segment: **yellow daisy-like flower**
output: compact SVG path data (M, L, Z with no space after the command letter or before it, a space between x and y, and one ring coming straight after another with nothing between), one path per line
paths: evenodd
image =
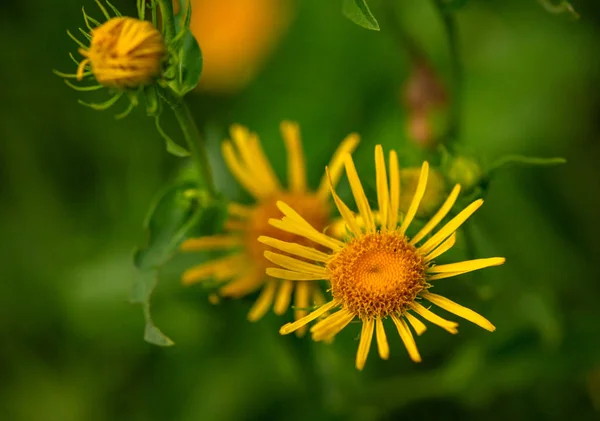
M257 135L238 125L231 126L231 137L233 142L228 140L223 143L222 150L224 158L233 176L256 200L256 204L250 206L234 203L229 206L230 219L226 223L226 234L187 240L182 246L182 251L236 250L226 257L201 264L184 272L182 282L187 285L212 279L218 282L230 281L219 289L220 296L231 297L242 297L262 287L262 291L248 314L249 320L255 321L261 318L273 304L275 313L281 315L287 311L294 292L295 319L305 316L313 303L323 304L325 299L317 283L295 283L289 280L281 281L266 275L265 270L270 264L263 254L272 247L258 242L258 236L269 236L276 242L293 243L302 248L311 243L301 234L288 233L278 230L269 224L269 219L283 216L275 204L280 201L285 201L301 211L313 227L321 232L329 223L330 206L328 200L328 179L324 175L319 186L314 192L307 187L305 159L302 149L299 126L291 122L282 122L281 130L287 152L289 188L283 187L263 152ZM330 182L334 184L339 180L343 166L343 156L354 151L359 141L358 134L350 134L338 147L330 163ZM315 250L315 256L322 252Z
M152 23L129 17L118 16L110 19L106 22L92 29L89 48L80 48L79 52L85 59L80 62L77 71L77 79L80 80L84 77L87 64L91 67L91 71L98 82L104 86L124 89L147 85L160 74L167 50L161 34Z
M286 242L267 236L260 237L258 241L283 251L288 255L265 251L265 257L283 268L267 268L267 275L303 285L309 281L325 279L330 283L332 300L301 319L283 326L279 333L288 334L333 310L340 309L319 321L310 330L315 341L331 339L356 318L362 320L362 330L356 360L356 368L362 371L375 333L380 358L387 359L390 353L383 322L388 316L394 323L411 359L418 363L421 359L409 323L419 336L427 327L416 315L453 333L457 333L457 323L441 318L422 304L423 299L491 331L496 329L488 320L473 311L430 291L433 281L504 263L505 259L499 257L466 261L436 266L433 260L455 245L456 231L482 204L483 200L476 200L448 222L433 235L423 242L449 212L454 204L461 188L457 184L436 214L410 239L406 233L418 209L427 185L429 167L427 161L422 165L419 183L412 201L404 217L399 219L400 179L398 161L395 151L391 151L389 159L389 182L382 148L379 144L375 150L377 194L380 223L376 223L351 157L346 154L344 161L346 172L359 213L355 215L337 195L332 184L331 190L335 203L347 226L349 238L344 242L324 234L301 215L304 209L293 210L294 206L281 201L276 204L285 216L281 219L269 220L272 225L290 234L308 239L330 250L326 252L292 242Z

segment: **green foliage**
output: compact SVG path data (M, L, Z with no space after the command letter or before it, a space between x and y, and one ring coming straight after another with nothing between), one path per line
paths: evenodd
M575 19L579 19L580 17L579 13L576 11L570 1L566 0L538 0L543 7L549 12L553 14L568 14Z
M379 31L380 29L378 22L368 7L366 0L344 0L342 11L346 17L358 25L370 30Z
M142 304L146 323L144 339L151 343L162 346L169 346L174 343L154 325L150 313L150 299L157 282L160 270L169 260L185 239L195 236L209 235L221 230L226 214L226 207L223 201L210 198L207 194L197 189L195 184L186 181L170 187L164 192L160 194L150 210L145 223L145 227L148 236L146 244L135 252L133 262L140 272L138 277L134 284L131 297L131 302Z

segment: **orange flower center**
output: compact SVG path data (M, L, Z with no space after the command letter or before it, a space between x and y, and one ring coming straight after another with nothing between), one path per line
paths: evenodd
M403 312L415 299L418 293L426 287L425 273L426 269L425 259L417 252L415 247L409 244L404 236L394 232L379 232L351 240L349 244L336 254L328 265L331 276L331 291L334 299L341 301L346 309L364 319L380 318Z
M317 196L312 194L284 193L256 205L247 223L245 233L245 247L252 260L265 269L274 265L264 257L264 250L281 252L257 241L258 236L266 236L278 239L282 241L314 246L311 242L304 237L281 230L272 226L268 222L270 218L280 219L284 216L276 205L276 201L283 201L296 211L312 226L317 230L322 232L329 221L329 205Z

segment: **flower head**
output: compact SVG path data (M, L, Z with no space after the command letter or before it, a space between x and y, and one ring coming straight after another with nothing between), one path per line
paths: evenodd
M262 237L258 240L284 252L288 255L265 251L265 257L282 268L267 268L267 274L291 281L301 281L323 279L329 281L332 300L301 319L283 326L279 333L288 334L331 311L337 310L311 327L312 338L317 341L331 339L357 317L363 323L355 366L360 370L364 367L374 332L380 357L387 360L389 348L383 321L390 317L404 343L412 360L418 363L421 359L409 325L420 335L427 327L416 315L453 333L457 333L457 323L441 318L422 304L425 300L491 331L496 329L488 320L473 311L430 291L433 281L504 263L504 258L480 259L436 266L435 259L455 245L456 231L482 204L483 200L476 200L455 216L433 235L425 239L449 213L459 194L460 186L456 185L436 214L412 237L407 236L407 231L416 214L425 192L429 169L427 162L422 165L419 181L411 203L403 217L399 218L400 188L400 174L396 152L392 151L389 158L389 181L382 149L378 144L375 154L379 222L377 224L350 155L344 158L345 168L359 213L355 215L330 186L335 203L346 223L349 237L344 241L332 238L315 228L288 204L281 202L277 204L285 216L281 219L271 219L271 224L289 233L307 238L324 247L329 252L278 242L268 237Z
M151 83L161 72L167 49L161 34L152 23L134 18L121 16L112 18L91 30L90 48L80 48L79 53L86 58L79 63L77 74L77 79L81 81L88 63L95 78L103 86L122 89L134 88Z
M287 245L295 250L307 250L311 240L302 234L280 231L268 223L271 218L278 218L283 215L276 205L282 200L290 204L303 213L309 225L320 231L324 230L329 222L328 181L325 176L316 190L311 190L307 187L305 162L300 137L299 125L291 122L282 122L281 129L287 151L288 165L288 188L283 187L262 150L258 137L242 126L236 125L231 128L231 139L223 143L223 155L231 172L237 180L257 201L252 205L231 204L229 208L230 219L226 223L226 234L188 240L182 246L182 251L233 250L231 254L223 258L207 262L186 271L181 279L185 285L214 279L218 283L229 282L219 288L219 295L227 297L243 297L261 288L261 293L247 316L252 322L260 319L274 303L274 313L281 314L286 313L294 292L295 318L300 318L307 314L307 309L315 303L322 304L325 300L321 291L316 283L282 281L264 274L270 263L264 256L265 251L272 250L272 246L256 241L259 236L270 236L274 245ZM339 146L330 163L331 183L335 184L341 175L343 164L342 157L354 150L358 142L358 136L352 133ZM313 257L321 256L322 252L314 249Z

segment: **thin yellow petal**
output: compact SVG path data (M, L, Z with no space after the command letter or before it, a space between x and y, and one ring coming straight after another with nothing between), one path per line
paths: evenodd
M268 310L271 305L272 305L277 285L277 281L273 280L269 280L261 292L258 298L254 304L251 308L247 316L249 321L253 322L258 320L263 317Z
M292 254L307 259L320 262L328 262L331 258L331 256L327 254L310 247L300 245L300 244L289 242L285 242L274 238L263 236L258 237L259 242L287 253Z
M211 261L198 265L187 270L182 274L182 278L181 280L184 285L188 285L208 279L210 279L216 271L223 267L234 266L239 267L240 271L244 270L247 263L245 256L239 254L235 254L223 258Z
M183 242L180 248L181 252L191 252L207 250L213 250L233 248L243 245L243 239L238 236L229 235L223 234L225 235L219 235L196 238L189 239Z
M335 187L338 183L342 173L344 158L346 154L352 154L356 148L360 140L360 135L353 133L347 136L340 144L333 155L332 159L327 166L330 172L332 183ZM327 175L324 174L317 190L317 195L324 200L326 199L329 191L328 185L329 181Z
M259 169L265 173L265 177L268 177L271 188L274 192L282 190L280 181L279 180L269 161L263 151L259 140L257 135L251 133L248 141L251 148L253 152L253 166Z
M317 232L315 228L290 206L282 201L276 201L276 205L281 212L287 217L293 220L300 225L304 226L308 229L313 230Z
M228 206L228 212L230 216L233 216L246 219L250 217L252 213L252 208L247 206L236 203L229 203Z
M315 265L307 262L296 259L292 257L269 251L265 251L264 255L266 259L284 268L289 270L318 276L325 277L327 276L327 272L324 267Z
M448 237L460 227L483 203L483 199L478 199L472 203L451 220L442 228L426 242L422 245L419 249L422 254L428 254L444 240Z
M379 354L382 359L387 360L389 357L389 346L383 324L382 320L378 317L376 320L376 337L378 349Z
M370 319L363 322L359 345L356 358L356 368L361 371L364 368L372 340L374 328L374 319Z
M426 262L429 262L438 257L450 249L455 245L456 239L456 232L455 232L440 245L425 257Z
M233 146L230 142L226 141L222 143L222 153L225 161L231 173L242 187L256 199L260 199L268 196L268 192L261 183L254 179L250 173L245 169L236 155Z
M351 155L346 155L344 162L347 176L358 210L364 221L366 233L374 233L375 231L374 218L371 210L369 204L353 161Z
M265 274L261 271L254 270L247 274L237 277L219 290L219 294L224 297L238 298L249 294L257 290L264 284Z
M281 282L278 290L276 294L274 309L275 314L280 315L284 314L288 310L291 299L292 292L294 288L294 284L291 280L286 280Z
M342 217L348 228L354 236L358 237L363 233L353 213L336 193L331 180L330 181L330 190L335 203ZM330 175L329 170L330 169L326 168L326 172L329 177Z
M454 205L460 192L461 186L457 184L453 189L447 198L444 203L436 213L415 236L411 239L410 244L416 244L434 229L439 223L448 213Z
M415 333L419 336L423 334L427 329L427 326L422 322L410 313L406 312L404 316L408 321L415 331Z
M327 341L331 340L353 320L355 316L346 310L342 310L320 321L311 328L312 338L315 341ZM314 329L319 325L320 325L318 329Z
M291 323L288 323L280 328L279 333L283 335L291 333L303 326L307 325L307 324L316 319L326 312L340 304L337 301L333 300L307 315Z
M390 203L389 190L388 183L385 160L383 150L381 145L376 145L375 152L376 183L377 187L378 211L380 218L381 226L386 227L388 226L389 203Z
M300 130L298 124L290 121L285 121L281 123L280 127L283 139L286 147L288 160L288 181L290 190L294 192L301 193L306 191L306 172L304 155L300 138Z
M313 284L308 282L295 282L294 318L294 320L298 320L306 316L309 312L310 303L309 300L311 292L314 288ZM295 330L296 336L300 337L304 335L307 330L307 326L305 325Z
M388 230L392 231L396 229L398 220L400 193L401 188L400 185L400 177L398 159L396 151L392 150L389 155L390 177L390 190L391 194L390 203L390 209L388 219Z
M406 348L411 359L415 362L421 362L421 357L418 350L416 343L412 334L405 321L401 318L395 315L390 315L395 324L397 328L399 334Z
M326 278L320 274L307 273L292 271L284 269L276 268L266 268L266 274L270 276L275 278L285 280L304 281L321 280Z
M411 305L411 309L428 321L444 329L452 334L457 334L458 332L457 328L459 324L442 318L420 304L415 302Z
M496 328L490 321L472 310L458 304L442 296L428 292L421 293L421 296L436 305L479 326L489 331L494 331Z
M449 264L432 266L428 270L429 273L439 273L458 272L465 273L489 267L501 265L505 262L505 258L496 257L494 258L484 258L465 261Z
M329 248L334 251L339 251L345 244L340 241L314 230L307 229L306 227L300 225L292 220L284 218L282 220L270 218L269 220L269 224L284 231L304 237L316 243Z
M426 189L428 176L429 168L428 162L425 161L422 166L418 183L416 190L411 202L399 231L402 234L404 234L410 225L415 216Z

